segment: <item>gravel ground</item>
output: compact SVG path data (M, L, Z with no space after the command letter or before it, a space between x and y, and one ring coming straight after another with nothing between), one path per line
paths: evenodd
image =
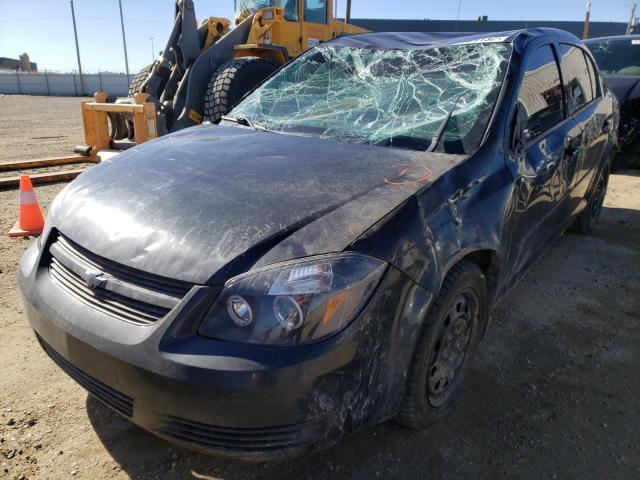
M0 162L72 154L73 147L84 143L80 103L83 98L73 97L49 97L6 95L0 95Z
M38 347L24 317L14 279L19 259L30 240L0 238L0 478L59 479L77 478L106 479L249 479L490 478L540 479L545 478L594 478L621 479L640 478L640 331L638 327L640 297L640 174L629 171L612 175L601 221L596 231L589 236L566 235L560 238L495 312L492 325L472 369L462 399L448 418L423 433L412 432L390 422L354 435L333 448L290 461L271 464L249 464L197 455L174 447L133 426L90 397L51 362ZM41 142L63 154L82 140L77 99L16 97L0 98L1 112L42 109L46 118L22 112L17 119L0 114L0 161L48 154L44 151L24 150L25 137L62 135ZM17 192L0 190L0 228L5 232L16 219ZM62 184L37 187L37 195L45 211ZM41 124L53 125L59 130L36 132Z

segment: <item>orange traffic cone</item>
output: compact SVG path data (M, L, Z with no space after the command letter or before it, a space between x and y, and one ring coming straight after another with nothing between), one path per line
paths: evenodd
M10 237L37 235L42 232L44 225L44 219L39 205L30 179L28 175L23 175L20 177L19 196L19 217L18 221L8 233Z

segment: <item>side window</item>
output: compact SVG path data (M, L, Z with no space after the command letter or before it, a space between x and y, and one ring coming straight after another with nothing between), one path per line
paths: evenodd
M280 0L279 5L283 8L284 14L285 19L291 21L299 21L298 10L298 0Z
M572 112L580 108L584 105L592 101L594 97L591 79L583 51L578 47L567 44L560 44L561 56L561 62L565 86L567 92L569 107Z
M562 89L558 67L551 45L545 45L535 50L528 60L517 100L519 107L519 115L523 123L524 141L528 141L552 127L564 118Z
M583 51L590 76L592 90L594 98L601 96L601 90L599 86L600 83L595 69L592 61L587 54Z
M305 0L304 9L304 21L308 22L319 23L327 23L327 5L326 0Z

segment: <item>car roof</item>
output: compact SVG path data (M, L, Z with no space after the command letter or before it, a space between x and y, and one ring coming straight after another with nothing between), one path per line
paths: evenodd
M504 43L521 42L525 43L539 37L546 36L553 36L560 40L575 42L581 41L572 34L562 30L551 28L533 28L499 32L434 32L386 32L364 33L339 37L326 43L330 45L389 50L429 49L447 45L481 43Z

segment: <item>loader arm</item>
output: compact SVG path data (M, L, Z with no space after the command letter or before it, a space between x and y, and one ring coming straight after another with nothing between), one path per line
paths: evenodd
M234 57L234 47L246 42L252 25L254 14L244 19L244 20L205 51L201 53L185 73L184 78L179 87L174 104L174 113L178 114L177 119L169 131L178 130L201 123L204 115L204 106L203 101L208 83L214 73L220 66Z
M149 101L155 103L158 113L158 129L161 134L169 132L176 117L172 102L181 84L186 80L185 76L194 60L200 55L200 44L195 9L193 0L177 0L175 6L175 15L174 24L166 44L161 54L154 64L148 77L140 86L140 91L150 94Z

